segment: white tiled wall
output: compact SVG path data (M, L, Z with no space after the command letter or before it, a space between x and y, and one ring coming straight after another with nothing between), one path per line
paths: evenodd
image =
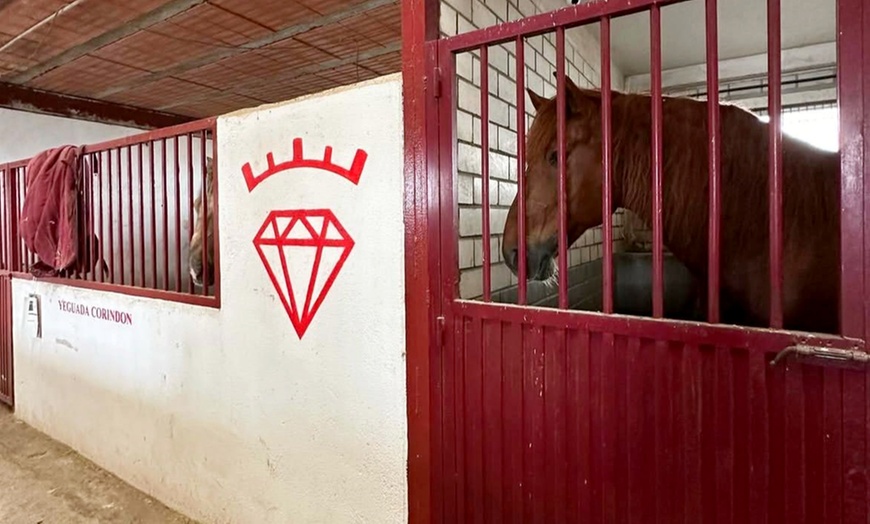
M482 269L483 263L481 161L480 76L479 52L457 55L457 167L458 173L460 297L475 298L482 294ZM489 47L490 183L492 285L493 291L510 289L517 281L503 262L500 246L502 232L509 207L515 197L517 176L516 67L515 43ZM441 33L450 36L548 11L564 4L553 0L444 0L441 6ZM580 27L566 31L566 72L580 86L597 87L600 79L600 47L597 39L589 29ZM543 96L554 97L556 61L555 33L528 38L525 44L526 86ZM572 269L571 286L583 285L601 273L589 270L602 255L601 228L588 231L569 250L569 265ZM531 286L530 302L542 301L554 291ZM621 246L623 216L621 212L614 217L616 250ZM624 76L615 68L612 73L614 89L622 89ZM585 305L576 302L575 306L595 307L595 294L584 293ZM526 96L527 126L535 110ZM511 301L509 292L501 298ZM600 286L585 286L600 291Z

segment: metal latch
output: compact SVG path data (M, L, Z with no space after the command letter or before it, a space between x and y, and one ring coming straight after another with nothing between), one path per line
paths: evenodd
M825 363L850 367L857 365L870 363L870 354L856 350L848 350L824 347L804 345L799 344L787 347L778 353L775 358L771 361L770 365L774 366L787 357L792 354L802 357L807 357L811 359L819 359Z

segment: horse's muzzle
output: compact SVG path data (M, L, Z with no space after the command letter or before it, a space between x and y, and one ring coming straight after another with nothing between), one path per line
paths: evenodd
M527 279L543 281L549 279L553 273L553 250L551 246L547 245L537 245L533 246L527 246L526 267ZM505 262L509 269L516 275L518 271L518 248L513 248L503 253Z

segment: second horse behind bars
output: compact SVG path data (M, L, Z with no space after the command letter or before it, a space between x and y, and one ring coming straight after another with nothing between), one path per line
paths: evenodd
M839 263L840 242L839 219L839 153L831 153L784 135L782 154L782 276L783 323L786 329L831 333L838 331ZM768 326L770 306L769 199L768 150L769 126L747 111L736 106L720 104L721 181L720 278L722 304L733 306L723 310L723 321L750 326ZM708 159L707 102L681 98L662 99L663 243L705 287L708 275ZM503 254L508 267L516 274L518 265L518 198L526 198L527 273L530 280L552 279L558 248L558 159L556 98L548 99L528 90L537 114L528 132L525 173L525 195L518 195L511 205L504 229ZM566 78L567 247L589 229L602 224L602 99L599 91L582 89ZM612 211L626 207L650 225L652 217L652 143L651 96L613 92L612 97Z
M211 286L215 281L214 250L214 215L215 211L213 173L213 163L211 158L206 158L205 199L202 190L194 202L196 217L191 238L188 259L190 276L196 286ZM202 223L205 217L205 224ZM205 239L203 234L205 230Z

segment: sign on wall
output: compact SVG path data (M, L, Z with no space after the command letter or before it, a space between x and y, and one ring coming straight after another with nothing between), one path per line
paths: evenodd
M323 209L290 209L270 211L253 240L253 244L299 338L303 337L353 249L354 241L331 210ZM357 185L364 169L367 153L359 148L349 168L342 167L332 161L332 147L326 146L322 159L308 159L304 157L302 138L292 140L292 155L289 160L276 165L272 151L266 154L267 167L261 174L255 175L250 162L241 167L248 192L252 193L259 184L271 176L301 168L316 169L319 173L337 175Z

